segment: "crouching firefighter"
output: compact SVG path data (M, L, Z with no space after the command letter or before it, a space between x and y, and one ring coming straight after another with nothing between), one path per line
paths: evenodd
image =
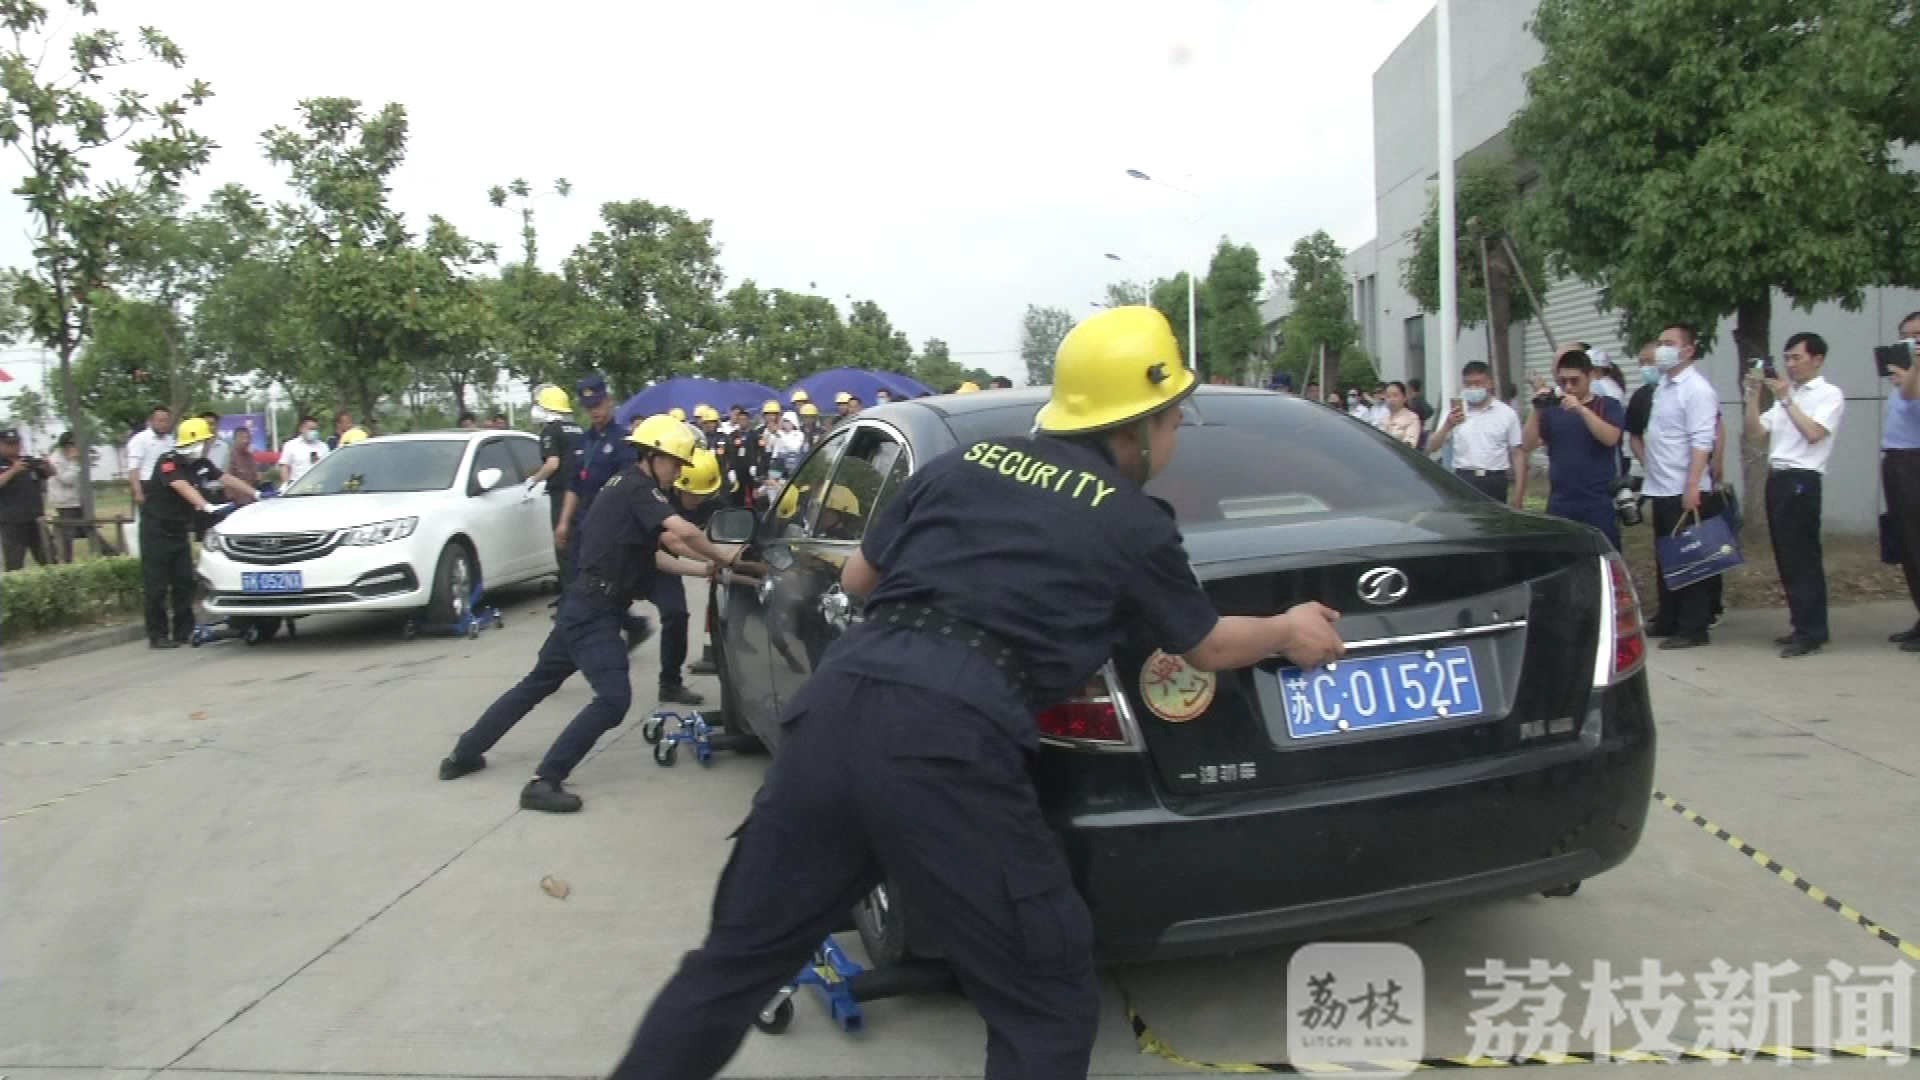
M563 784L604 733L621 723L632 702L626 643L622 636L630 603L649 597L662 562L671 564L675 558L660 550L663 536L710 563L730 564L739 552L710 544L700 530L676 513L669 492L693 453L693 437L686 425L661 414L640 423L626 439L637 447L637 460L605 482L583 522L574 579L563 593L554 623L531 672L497 700L461 738L440 767L441 780L456 779L486 767L483 755L535 706L553 694L576 670L585 676L595 695L557 737L519 797L522 808L550 812L578 812L583 801Z
M890 878L956 974L988 1028L984 1076L992 1080L1085 1078L1100 1005L1093 969L1093 920L1038 802L1027 770L1040 749L1034 714L1077 693L1124 640L1141 635L1201 671L1233 670L1282 653L1296 665L1319 665L1344 655L1333 612L1313 602L1267 617L1220 617L1192 574L1171 508L1142 489L1173 455L1183 407L1196 381L1164 316L1150 307L1114 308L1078 324L1057 349L1052 399L1037 414L1035 435L976 441L929 461L878 510L839 579L846 594L865 598L865 614L828 648L814 674L783 708L781 745L718 882L710 929L652 1003L614 1077L701 1080L724 1068L758 1013L872 887Z

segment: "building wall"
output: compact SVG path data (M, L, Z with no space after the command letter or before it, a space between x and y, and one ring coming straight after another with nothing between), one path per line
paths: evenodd
M1437 180L1437 132L1434 16L1427 16L1376 71L1373 82L1376 236L1348 257L1349 279L1373 278L1374 290L1354 289L1357 305L1371 300L1373 310L1357 316L1364 330L1370 320L1377 329L1375 353L1387 378L1423 377L1433 391L1440 385L1438 316L1424 315L1400 284L1402 265L1412 252L1405 235L1420 226ZM1899 317L1920 308L1920 290L1881 289L1869 291L1860 312L1823 304L1807 314L1795 311L1783 295L1775 293L1770 354L1777 357L1791 334L1811 329L1827 339L1831 352L1825 374L1848 394L1848 404L1829 470L1823 511L1829 531L1871 534L1883 504L1878 485L1878 438L1885 412L1885 383L1875 378L1870 347L1892 340ZM1504 130L1525 99L1524 73L1541 60L1541 48L1525 26L1532 7L1518 0L1452 0L1454 159L1506 153ZM1597 291L1575 280L1541 282L1546 319L1558 344L1580 339L1622 357L1630 383L1636 372L1631 343L1622 339L1618 313L1596 307ZM1737 436L1743 408L1730 317L1719 326L1715 346L1702 366L1721 396L1724 418ZM1537 322L1509 327L1511 345L1525 357L1528 373L1546 373L1552 353ZM1487 329L1481 325L1455 336L1455 357L1460 364L1488 358ZM1920 148L1903 155L1909 168L1920 168ZM1729 480L1742 481L1730 450ZM1756 498L1743 492L1754 512L1761 512Z

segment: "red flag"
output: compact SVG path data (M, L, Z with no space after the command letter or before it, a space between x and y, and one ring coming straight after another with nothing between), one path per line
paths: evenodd
M4 369L0 369L0 383L10 382L14 380L12 378Z

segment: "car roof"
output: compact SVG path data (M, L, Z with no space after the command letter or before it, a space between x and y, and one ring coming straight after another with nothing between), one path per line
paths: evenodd
M514 429L487 429L471 430L455 428L424 431L396 433L370 437L367 442L379 441L386 442L434 440L439 441L454 439L469 440L485 436L519 436L531 439L537 437L530 433Z
M1049 401L1051 386L1028 386L1015 388L984 390L972 393L939 395L905 400L871 408L862 412L916 405L930 409L943 417L962 416L991 409L1025 405L1037 409ZM1194 397L1201 399L1223 396L1243 396L1285 397L1275 391L1258 388L1213 384L1202 384L1195 389Z

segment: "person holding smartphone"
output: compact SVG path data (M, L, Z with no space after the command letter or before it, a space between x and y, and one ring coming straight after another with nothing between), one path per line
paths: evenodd
M1769 467L1765 508L1779 576L1787 597L1792 632L1776 640L1783 658L1808 655L1828 642L1827 593L1821 544L1822 485L1838 429L1845 411L1844 392L1821 376L1828 345L1818 334L1802 332L1788 338L1784 357L1787 379L1769 362L1748 370L1745 380L1745 432L1750 439L1766 441Z
M1564 351L1557 361L1554 388L1542 387L1525 427L1524 445L1527 452L1545 446L1549 461L1547 513L1597 528L1618 551L1622 541L1609 485L1620 473L1619 447L1626 421L1623 404L1594 390L1591 356L1581 348Z
M1892 387L1887 401L1881 442L1883 490L1887 504L1888 524L1916 613L1916 622L1907 630L1891 635L1889 640L1908 652L1920 652L1920 363L1915 360L1920 349L1920 310L1903 317L1897 330L1906 348L1905 366L1890 358L1882 372Z
M1426 447L1429 453L1439 453L1452 438L1454 445L1453 467L1455 474L1488 497L1518 507L1524 502L1526 457L1522 425L1514 409L1494 396L1491 370L1485 362L1471 361L1462 367L1462 397L1454 401Z

